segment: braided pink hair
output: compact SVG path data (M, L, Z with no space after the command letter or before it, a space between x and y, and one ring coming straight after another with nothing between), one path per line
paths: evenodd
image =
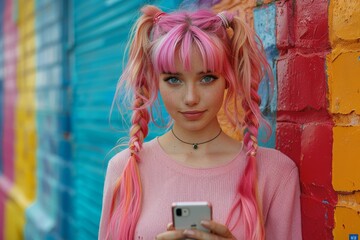
M133 239L136 225L140 214L142 193L138 164L141 160L138 154L141 150L143 141L148 132L148 123L150 119L148 108L152 107L157 97L158 89L158 75L163 72L175 72L175 60L178 55L183 62L185 69L191 69L191 52L195 47L201 54L204 65L204 69L221 73L227 81L228 88L224 103L224 109L230 123L239 130L246 126L244 137L244 145L247 150L247 163L244 174L239 181L238 190L239 196L234 204L227 220L227 225L233 229L239 221L246 227L246 239L264 239L265 234L260 203L257 194L257 185L256 160L258 128L263 119L259 110L260 98L257 92L258 86L266 71L271 72L266 60L262 47L255 34L238 18L225 13L220 17L210 11L204 10L193 12L175 12L171 14L164 14L158 8L151 6L145 6L142 10L143 14L136 23L130 47L128 63L122 75L117 90L117 94L124 85L133 91L133 113L129 147L131 155L123 173L119 178L114 191L110 217L110 225L106 238ZM242 100L242 106L245 112L244 120L240 119L237 105L238 100ZM235 210L240 208L241 212L234 226L229 226L234 214ZM232 33L225 29L224 24L228 20ZM230 102L235 103L235 108L229 108Z
M118 179L115 186L113 194L110 215L109 227L106 235L106 239L132 240L134 237L136 225L139 218L141 209L142 191L141 180L138 167L139 157L139 152L141 151L144 140L148 133L148 125L150 117L147 107L152 105L156 98L157 84L153 81L154 77L148 52L149 33L153 25L153 16L160 11L154 7L149 7L143 10L145 14L138 20L133 31L133 40L130 47L128 64L124 70L117 88L116 95L119 95L120 90L124 87L131 89L133 93L133 112L131 122L129 147L130 155L128 162L122 174Z

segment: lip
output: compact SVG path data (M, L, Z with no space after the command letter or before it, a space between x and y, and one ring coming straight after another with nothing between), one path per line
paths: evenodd
M180 111L181 114L187 119L192 121L200 119L206 111L200 111L195 110L191 111Z

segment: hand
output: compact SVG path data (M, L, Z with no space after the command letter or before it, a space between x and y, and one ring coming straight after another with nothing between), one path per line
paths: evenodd
M178 240L186 238L186 239L209 240L236 240L236 239L225 225L212 221L203 221L202 224L203 226L211 231L211 233L209 233L197 230L175 230L172 224L170 223L167 228L168 231L160 234L156 237L156 240Z
M225 225L223 225L214 221L202 221L201 223L203 226L211 231L211 233L209 233L197 230L186 230L182 233L187 237L192 239L205 240L236 240L236 239Z
M167 231L163 233L157 235L155 239L156 240L180 240L185 238L184 231L185 230L175 230L172 223L169 223L167 226Z

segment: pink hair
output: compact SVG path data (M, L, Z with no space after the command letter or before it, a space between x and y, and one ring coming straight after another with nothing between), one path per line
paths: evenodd
M260 123L263 119L259 110L260 98L257 92L259 84L263 77L265 72L270 73L270 69L265 57L262 46L254 33L238 18L225 13L225 17L229 22L232 29L226 29L221 18L209 10L199 10L195 12L175 12L171 14L164 14L157 8L153 6L145 6L142 10L143 14L134 26L128 62L120 79L120 83L117 88L117 95L123 86L132 89L133 105L132 126L130 132L129 148L131 153L127 165L118 180L114 190L107 238L116 239L133 239L136 225L140 214L142 193L138 164L141 160L138 155L141 150L144 139L147 135L150 117L148 109L152 107L157 98L158 88L158 75L163 72L175 72L175 60L178 55L183 62L186 70L191 68L191 53L195 47L200 52L204 65L204 70L210 70L222 74L227 81L228 88L224 103L224 107L226 115L233 126L241 129L245 126L244 145L247 150L247 164L243 175L239 180L238 190L239 196L233 205L226 224L232 229L240 222L245 226L246 234L246 239L264 239L265 235L260 202L257 195L257 187L256 159L258 130ZM237 101L242 100L242 106L245 112L244 119L240 119L237 110L240 106L236 106ZM238 220L234 226L229 226L231 221L234 217ZM242 212L239 216L233 216L239 207ZM230 102L234 102L235 106L232 112L229 107Z

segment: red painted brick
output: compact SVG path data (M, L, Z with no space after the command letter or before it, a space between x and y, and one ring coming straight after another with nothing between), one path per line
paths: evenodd
M326 186L327 189L332 189L332 150L333 136L332 129L333 125L329 118L329 123L313 123L304 125L301 138L302 157L301 166L301 179L304 184L307 184L319 186Z
M334 226L334 206L333 206L325 201L320 201L313 196L302 195L301 199L302 217L302 226L303 240L318 240L333 239L332 230Z
M292 123L283 122L279 122L277 123L276 134L276 148L288 156L296 163L298 167L300 166L301 152L301 125Z
M295 35L295 47L306 48L311 49L312 52L316 52L324 50L330 48L328 29L328 0L303 0L299 1L294 1L295 5L295 17L294 21Z
M289 48L294 46L294 29L293 2L291 1L286 0L276 1L276 36L277 36L276 40L277 48L280 50Z
M301 111L307 108L319 109L326 108L327 103L326 98L327 88L325 70L325 56L313 54L305 55L297 53L290 53L277 62L278 86L278 111Z

